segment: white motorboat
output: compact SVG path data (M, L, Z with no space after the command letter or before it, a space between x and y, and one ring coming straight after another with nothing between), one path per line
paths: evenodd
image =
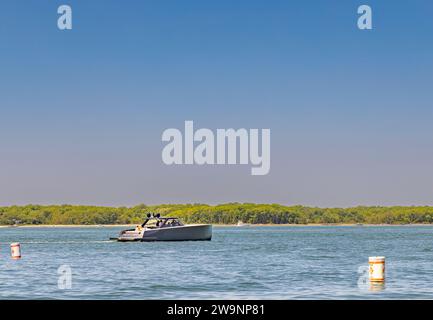
M144 223L133 229L129 229L121 231L118 237L110 239L112 240L123 241L187 241L211 240L212 236L212 225L208 224L183 224L178 218L172 217L167 217L163 218L159 214L155 215L148 214L148 216Z

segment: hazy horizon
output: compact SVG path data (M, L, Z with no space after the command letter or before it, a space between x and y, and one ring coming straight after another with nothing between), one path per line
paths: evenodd
M41 206L43 207L48 206L72 206L95 207L120 208L124 207L129 208L145 205L149 207L161 205L201 205L216 206L232 204L238 203L241 204L268 205L280 205L288 207L295 207L299 206L311 208L330 209L347 209L359 207L384 207L382 208L390 207L433 207L432 205L373 205L375 204L367 205L336 206L330 206L328 207L311 205L295 204L270 203L248 202L232 202L210 203L184 203L139 203L127 205L110 205L83 203L82 204L76 203L75 204L71 203L34 203L20 204L4 205L0 205L2 208L8 207Z

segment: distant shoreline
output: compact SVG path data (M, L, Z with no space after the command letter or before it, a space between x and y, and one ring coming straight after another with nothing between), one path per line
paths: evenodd
M433 226L433 224L335 224L329 223L331 224L251 224L242 226L238 226L235 224L211 224L215 227L234 227L242 229L247 229L251 227L279 227L277 226L286 227L320 227L318 226L327 227L391 227L408 226L406 227L415 226ZM110 228L121 227L128 228L137 226L137 224L116 224L94 225L83 225L75 224L73 225L10 225L0 225L0 229L9 228L13 229L14 228Z
M388 207L372 206L368 207L362 206L347 208L325 208L298 206L287 206L276 204L227 203L218 205L196 204L165 204L149 206L143 204L132 207L107 207L63 205L49 205L45 206L37 205L0 207L0 225L26 225L50 226L59 224L63 226L118 225L129 225L133 222L138 223L145 220L148 214L158 214L169 217L176 217L187 223L198 223L205 222L221 224L234 224L240 221L249 224L272 226L273 225L291 225L295 226L302 225L354 225L361 224L368 225L433 224L433 206L400 206Z

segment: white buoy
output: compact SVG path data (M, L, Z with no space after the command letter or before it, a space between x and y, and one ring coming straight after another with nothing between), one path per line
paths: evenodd
M11 246L11 255L12 259L20 259L21 257L20 243L12 243Z
M376 257L369 257L369 280L373 282L384 282L385 278L385 257L381 257L380 256Z

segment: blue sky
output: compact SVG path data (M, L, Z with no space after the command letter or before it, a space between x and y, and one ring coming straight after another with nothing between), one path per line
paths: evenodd
M0 205L35 203L61 203L115 205L192 202L263 202L325 206L378 205L433 205L433 3L428 0L404 1L256 1L42 1L2 1L0 10ZM193 120L197 127L215 128L271 128L271 173L261 177L250 176L250 166L165 166L161 160L161 134L167 128L182 128L185 120ZM68 3L73 8L73 31L57 30L57 6ZM367 3L373 8L373 31L357 30L357 7Z

